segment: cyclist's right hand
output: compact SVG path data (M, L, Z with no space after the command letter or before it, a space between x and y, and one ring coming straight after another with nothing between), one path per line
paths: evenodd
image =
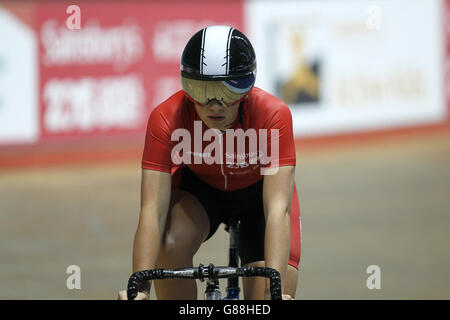
M145 293L142 292L138 292L138 294L134 300L149 300L149 295ZM127 291L125 290L121 290L118 295L117 300L128 300L127 295Z

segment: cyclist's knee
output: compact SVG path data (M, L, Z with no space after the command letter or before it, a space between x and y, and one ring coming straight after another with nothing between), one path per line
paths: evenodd
M166 258L181 258L192 257L195 253L195 249L196 245L195 241L191 235L190 235L188 230L181 231L179 228L170 227L166 229L163 237L161 245L161 254Z
M187 250L186 246L182 247L180 244L180 240L175 237L168 232L167 231L162 240L160 252L160 259L164 261L179 259L183 260L184 259L189 258L191 250Z
M205 216L203 208L199 208L195 198L187 192L178 191L174 193L171 202L170 211L168 217L162 243L161 252L165 257L180 258L192 257L197 251L205 237L205 233L209 232L209 222Z

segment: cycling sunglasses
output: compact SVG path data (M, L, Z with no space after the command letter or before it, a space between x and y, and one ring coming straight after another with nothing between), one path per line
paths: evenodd
M245 99L248 93L254 85L255 79L253 74L242 78L227 80L199 80L183 77L181 77L182 86L189 99L202 106L207 105L210 101L215 100L227 106L233 105Z

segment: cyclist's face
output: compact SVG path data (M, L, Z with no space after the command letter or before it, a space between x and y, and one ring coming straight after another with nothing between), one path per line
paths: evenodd
M205 123L208 128L214 129L225 130L229 127L234 123L238 116L239 102L229 106L226 105L215 99L209 101L206 105L201 105L196 103L195 106L197 113L202 121Z

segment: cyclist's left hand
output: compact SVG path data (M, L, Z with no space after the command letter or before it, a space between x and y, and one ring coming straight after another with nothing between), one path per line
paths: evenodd
M138 294L134 300L149 300L149 296L145 293L141 292L138 292ZM127 295L127 291L125 290L121 290L118 295L117 300L126 300L128 299Z
M290 295L286 294L282 294L282 300L294 300Z

